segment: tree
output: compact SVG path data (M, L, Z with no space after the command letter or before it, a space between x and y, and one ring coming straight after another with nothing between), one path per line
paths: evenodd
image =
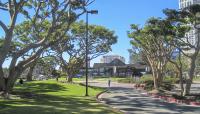
M8 25L1 20L0 21L0 27L4 30L5 34L3 37L3 43L0 49L0 90L3 90L5 94L9 93L12 89L16 80L25 69L33 64L40 56L43 52L51 46L56 44L63 37L54 37L58 34L64 36L70 27L71 24L81 15L86 12L86 6L91 2L88 0L51 0L47 2L38 0L18 0L20 1L13 0L9 0L4 2L0 1L0 10L6 11L9 15L11 20L10 24ZM27 24L22 27L22 31L18 31L19 35L16 31L16 36L14 36L14 31L16 27L16 22L20 14L24 14L24 19L28 20ZM7 58L11 58L9 68L9 74L6 78L3 71L3 64ZM12 44L16 44L15 42L19 43L23 40L17 38L21 37L28 41L28 43L21 46L17 46L14 50L11 48ZM23 57L28 54L24 59ZM46 26L40 26L44 24ZM33 41L32 43L28 40ZM14 38L16 39L14 42ZM64 29L65 31L61 30Z
M57 78L56 79L57 82L59 77L60 77L60 73L56 70L54 69L52 72L53 77Z
M180 93L182 97L184 94L184 84L183 86L184 82L183 71L187 71L188 67L188 62L186 57L181 55L180 50L179 53L177 57L175 59L169 58L169 63L167 63L172 65L170 65L168 70L170 71L174 71L176 73L176 77L179 77L179 81L181 90Z
M51 57L46 56L48 57L42 57L37 60L28 68L26 68L28 69L24 71L29 73L27 75L27 77L26 75L27 81L32 81L33 79L33 74L34 74L37 78L39 74L35 73L37 74L33 73L35 72L38 70L41 70L40 74L41 73L47 77L48 79L50 75L48 74L51 74L53 70L58 65L55 59L56 58L49 56Z
M143 28L140 28L136 25L131 25L131 32L128 33L129 37L132 38L131 44L139 49L143 54L151 68L153 74L154 82L154 88L158 90L162 82L166 65L168 61L168 58L170 58L173 51L175 49L174 46L168 45L168 43L170 43L173 37L173 32L169 21L163 20L159 18L152 18L148 20L146 24Z
M53 49L57 52L57 53L59 60L60 60L62 69L67 73L68 79L67 77L68 82L72 82L72 78L73 78L75 74L77 74L81 67L82 68L83 68L85 63L85 36L85 24L83 21L79 21L81 22L74 23L71 28L70 31L66 37L68 37L68 40L61 41L58 46ZM117 36L114 35L114 32L102 26L94 25L89 25L89 38L88 51L90 60L91 60L99 56L108 53L110 50L111 52L111 46L117 42ZM64 58L65 56L66 58L66 59Z
M194 76L194 72L195 72L197 56L198 56L200 49L200 36L199 34L200 30L199 26L200 22L200 14L199 16L200 10L200 5L196 4L198 5L192 5L188 7L187 7L180 11L169 9L165 10L164 12L166 15L168 20L173 21L173 24L174 28L178 28L183 27L188 28L188 30L186 32L183 28L182 31L176 31L176 33L178 33L174 39L174 44L178 49L179 47L182 54L190 59L190 65L188 75L189 76L187 79L185 88L184 93L184 95L186 95L190 94L190 90L191 86ZM195 43L191 43L190 40L191 37L188 35L183 36L179 34L183 31L186 33L190 31L189 30L194 30L196 41ZM192 53L188 53L188 50L192 50L193 51Z
M130 55L130 61L129 62L131 63L144 62L144 61L142 57L142 52L138 51L137 48L133 47L131 48L133 49L128 49L128 51Z

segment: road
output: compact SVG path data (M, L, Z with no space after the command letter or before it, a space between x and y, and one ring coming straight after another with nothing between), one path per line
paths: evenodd
M178 104L170 103L165 102L159 99L153 98L148 96L145 91L139 90L134 89L134 86L132 84L128 84L112 83L110 88L109 91L99 96L102 102L107 104L122 111L126 114L200 114L200 107L190 106ZM103 82L90 82L89 85L94 86L103 87L107 87L107 83Z

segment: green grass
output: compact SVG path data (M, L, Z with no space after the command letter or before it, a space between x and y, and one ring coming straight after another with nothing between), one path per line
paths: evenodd
M109 78L110 77L92 77L94 78L89 78L90 81L106 81L107 82ZM118 80L127 79L125 78L112 77L110 78L112 82L118 82ZM85 81L85 78L73 78L73 82L76 82ZM59 78L59 81L66 81L66 78Z
M200 81L200 77L195 77L194 80L196 81Z
M110 78L112 82L117 82L118 80L125 79L125 78L112 77ZM108 81L109 78L107 77L108 78L103 78L97 77L99 78L94 78L94 80L99 81Z
M95 97L95 95L104 90L100 88L89 88L89 97L85 97L85 87L75 84L57 83L57 82L53 80L48 80L50 81L36 81L23 84L25 85L20 86L20 85L16 86L13 93L16 97L14 99L8 100L0 99L0 114L117 114L117 113L105 106L96 102Z
M73 82L81 81L85 81L85 78L73 78ZM67 81L66 78L62 78L64 77L60 78L59 77L59 81L65 81L66 82ZM55 80L55 79L54 78L54 80Z

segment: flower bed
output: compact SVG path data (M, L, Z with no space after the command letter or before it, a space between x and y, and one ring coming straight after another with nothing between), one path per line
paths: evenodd
M187 99L183 97L181 99L180 95L179 97L172 96L174 95L170 96L162 95L155 93L151 93L147 92L148 95L153 97L154 98L162 99L163 100L167 102L172 103L182 104L196 106L200 106L200 102L198 101L195 100L197 99ZM135 88L140 90L144 90L145 86L145 84L135 84L134 86Z

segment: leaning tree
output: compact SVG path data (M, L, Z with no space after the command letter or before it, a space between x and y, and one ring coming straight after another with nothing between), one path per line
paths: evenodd
M5 94L9 93L12 89L16 80L24 70L35 62L45 50L51 46L56 44L63 37L55 37L59 34L64 36L70 27L70 26L80 15L84 14L86 10L86 6L92 3L88 0L5 0L0 2L0 8L1 12L5 12L8 19L10 19L10 23L5 22L5 20L0 19L0 26L5 34L3 37L0 49L0 91L4 91ZM17 25L23 20L27 20L28 22L27 31L31 31L29 33L25 31L21 31L21 33L14 36L14 31ZM10 64L8 65L9 73L7 77L3 71L3 63L9 58ZM34 39L27 43L23 44L23 46L16 45L14 44L22 43L20 38L18 41L18 37L23 37L28 39ZM24 55L28 55L24 59ZM44 27L39 25L46 25ZM64 29L65 31L61 30Z
M147 21L146 25L142 28L140 28L136 25L131 25L131 30L128 34L131 39L132 37L131 44L136 47L142 52L144 57L147 61L151 68L153 74L154 82L154 88L158 90L162 83L163 79L164 73L168 59L172 55L174 48L175 47L167 44L172 40L174 34L171 27L170 22L159 18L151 18Z
M63 40L59 42L59 45L55 46L54 49L57 53L57 58L60 60L62 69L67 73L67 78L68 82L72 82L72 78L75 77L73 76L79 72L80 68L83 68L85 63L85 51L86 53L85 47L86 45L85 41L85 37L86 29L85 30L86 25L83 21L79 21L81 22L74 23L69 31L67 36L68 40ZM111 46L117 42L117 36L115 36L114 31L112 31L102 26L96 25L89 25L88 34L89 32L88 47L89 61L90 61L97 57L101 55L103 55L111 51Z
M168 20L173 22L173 24L172 24L174 28L184 28L182 27L188 28L188 33L187 31L184 33L185 29L176 29L176 33L178 33L174 38L174 45L181 51L181 55L182 54L188 58L189 58L190 62L189 64L190 64L188 75L185 88L184 91L184 95L186 95L190 94L190 90L193 79L196 66L196 62L200 49L200 34L199 36L200 28L200 5L196 4L197 5L192 5L181 10L166 9L164 12L166 15ZM195 37L195 43L192 43L190 39L191 39L191 35L188 35L189 32L195 36L192 37ZM184 35L185 33L185 36L179 34L182 32ZM194 33L191 33L192 32Z

